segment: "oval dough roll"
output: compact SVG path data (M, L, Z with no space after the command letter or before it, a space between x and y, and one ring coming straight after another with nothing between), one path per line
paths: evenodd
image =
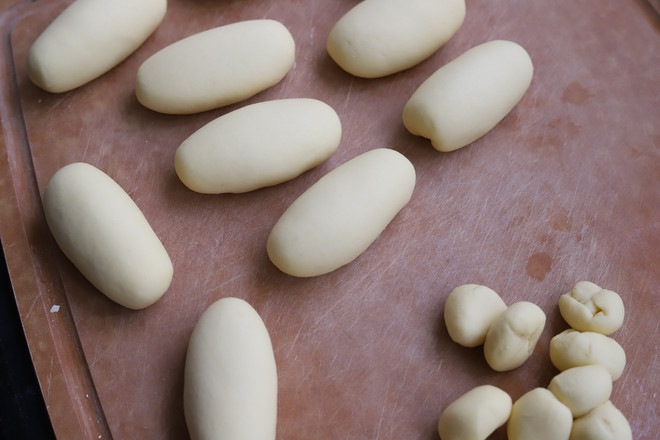
M325 175L295 200L282 215L273 228L267 241L267 251L272 263L285 273L300 277L318 276L332 271L351 262L366 250L410 199L415 185L415 169L406 157L393 150L381 148L366 152L341 165Z
M266 326L254 308L243 299L227 297L217 301L206 309L197 323L190 338L186 358L184 378L184 413L191 440L275 440L277 411L277 370L271 340Z
M73 163L62 168L52 177L44 193L43 203L47 223L57 243L63 252L90 282L113 301L132 309L145 308L158 300L169 287L173 274L173 266L167 252L140 210L130 197L112 178L93 166L85 163Z
M350 10L334 25L327 39L327 50L335 62L344 70L358 77L373 78L385 76L412 67L430 56L446 43L457 31L464 21L466 9L464 0L366 0L359 3Z
M312 99L280 99L252 104L219 117L196 131L179 146L175 155L175 169L182 182L190 189L202 193L240 193L280 183L291 179L325 161L338 148L342 131L339 117L331 107L320 101Z
M452 151L468 145L484 135L499 123L518 103L530 85L533 73L532 61L524 48L514 42L499 40L495 40L473 47L439 69L420 85L404 106L402 118L405 126L410 133L430 139L434 149L445 152Z
M167 7L166 0L77 0L71 4L50 24L30 47L27 59L27 72L31 80L37 85L47 91L57 93L69 91L85 84L102 75L117 65L137 49L153 32L163 20Z
M295 42L286 27L279 22L267 18L233 23L198 33L171 44L150 57L138 68L135 90L138 101L146 107L158 112L169 114L190 114L213 109L242 101L280 82L293 66L295 55Z

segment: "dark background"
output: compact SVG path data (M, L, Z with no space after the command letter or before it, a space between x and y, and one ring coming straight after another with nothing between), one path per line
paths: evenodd
M0 246L0 425L0 440L44 439L46 440L55 438L36 377L23 331L10 282L2 247Z

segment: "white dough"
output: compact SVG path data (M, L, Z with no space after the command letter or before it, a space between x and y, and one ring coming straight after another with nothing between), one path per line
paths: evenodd
M184 413L191 440L274 440L276 433L277 409L277 370L271 341L266 327L258 314L248 302L238 298L227 297L217 301L207 308L198 321L190 338L186 359L184 379Z
M487 362L491 368L497 371L508 371L516 368L523 364L532 354L544 327L546 319L544 312L535 304L523 301L512 305L505 311L496 317L486 335L484 346L484 354Z
M175 155L175 169L180 179L188 188L201 193L240 193L280 183L291 179L325 161L338 147L341 137L341 123L335 111L325 103L312 99L283 99L252 104L219 117L198 130L181 144Z
M606 368L614 381L620 377L624 369L626 362L625 352L618 342L607 336L593 332L581 332L569 329L553 337L550 343L550 359L554 366L561 371L574 367L588 365L600 365Z
M558 302L561 315L572 328L579 331L590 331L608 335L613 333L621 327L624 319L624 305L619 295L615 292L603 289L593 283L587 281L577 282L571 291L561 296Z
M510 418L507 427L508 440L568 440L570 434L573 418L570 409L563 404L548 390L544 388L536 388L521 396L513 405Z
M366 0L357 4L336 23L329 34L327 41L327 49L330 55L341 68L357 77L372 78L385 76L412 67L430 56L446 43L457 31L463 23L466 11L465 0Z
M430 139L433 147L440 151L446 152L456 150L473 142L485 134L499 123L518 103L530 85L533 73L532 61L524 48L514 42L499 40L495 40L473 47L439 69L420 85L407 102L403 111L403 123L410 133Z
M415 185L415 169L406 157L393 150L381 148L366 152L339 166L324 176L296 199L275 224L268 239L267 250L271 261L282 271L293 276L308 277L325 274L353 261L375 240L410 199Z
M295 55L295 42L286 27L279 22L267 18L233 23L198 33L171 44L150 57L138 69L136 80L136 95L139 102L150 109L166 114L191 114L224 106L244 100L280 82L293 66Z
M608 400L580 418L575 419L571 431L570 440L632 440L632 433L630 425L625 416Z
M47 91L56 93L68 91L83 85L109 71L132 53L153 33L164 17L167 6L166 0L76 0L65 9L43 32L30 47L27 59L27 72L31 80L37 85Z
M62 251L90 282L113 301L132 309L145 308L158 300L169 287L173 274L172 263L165 249L140 210L130 197L114 180L93 166L85 163L73 163L58 170L49 182L43 197L44 211L49 228Z
M491 385L484 385L472 389L450 404L441 414L438 424L438 432L441 440L484 440L500 426L506 422L510 415L512 407L512 399L507 393L500 389Z
M473 284L466 284L457 287L452 291L445 302L444 311L444 320L451 339L455 342L466 347L475 347L483 344L487 333L495 318L507 309L506 304L496 292L485 286Z
M589 365L567 369L554 377L547 388L563 403L570 409L574 418L579 417L585 414L609 399L612 391L612 378L608 371L603 367L599 365Z

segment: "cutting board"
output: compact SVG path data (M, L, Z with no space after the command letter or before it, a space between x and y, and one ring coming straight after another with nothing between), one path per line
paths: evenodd
M217 299L230 296L245 299L258 311L270 332L278 370L278 439L352 439L437 438L436 423L444 407L476 385L491 384L506 390L514 400L535 387L545 387L557 372L548 355L550 338L568 327L557 309L557 298L584 279L620 293L626 307L625 325L612 336L627 352L627 367L615 384L611 400L629 420L636 440L654 440L660 431L657 412L660 371L657 340L660 273L660 23L654 10L642 1L590 0L510 0L495 2L468 0L466 21L448 44L424 62L404 72L378 79L358 79L340 69L326 53L325 41L332 25L358 1L170 0L164 22L134 54L108 73L71 93L51 94L38 89L26 76L25 59L28 47L69 1L19 1L2 13L2 154L0 158L0 232L19 311L49 414L58 438L187 439L182 406L183 372L188 339L200 314ZM76 160L93 164L115 179L137 203L170 254L175 268L171 287L160 301L145 310L132 311L113 303L91 286L57 248L44 221L40 198L49 179L61 167ZM287 183L243 194L203 195L188 190L178 179L172 163L177 146L190 134L215 118L253 102L296 97L318 98L334 107L344 127L339 148L326 162ZM270 229L291 202L324 174L361 153L381 147L396 149L412 161L418 178L412 199L361 257L328 275L299 279L283 274L268 261L265 245ZM139 65L156 51L184 37L220 25L255 18L279 19L291 32L297 45L295 66L279 84L241 103L191 116L162 115L142 107L134 96L134 78ZM408 134L401 121L402 107L416 88L437 69L475 45L494 39L513 40L527 49L534 63L534 79L522 100L502 122L475 143L449 154L435 151L428 140ZM531 300L547 314L547 325L529 361L513 371L498 374L487 366L481 348L466 349L450 341L442 316L445 299L454 287L467 283L483 284L497 291L507 304ZM491 438L507 438L501 428Z

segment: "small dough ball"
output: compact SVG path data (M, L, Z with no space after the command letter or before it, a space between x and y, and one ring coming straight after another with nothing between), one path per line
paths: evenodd
M452 403L443 411L438 423L438 432L441 440L484 440L494 431L506 422L510 415L512 406L512 399L507 393L496 387L489 385L483 385L470 390Z
M610 373L603 367L599 365L589 365L567 369L554 377L547 388L563 403L570 409L575 418L582 416L609 399L612 391L612 379Z
M445 302L444 313L444 318L450 338L455 342L466 347L475 347L483 344L491 324L498 315L506 310L507 306L496 292L485 286L473 284L466 284L457 287L452 291Z
M608 400L600 405L584 416L576 419L573 424L570 436L570 440L632 440L632 432L629 423L624 415Z
M553 337L550 343L550 359L554 366L561 371L574 367L588 365L600 365L606 368L614 381L620 377L626 364L626 355L622 347L613 338L594 332L581 332L569 329Z
M571 291L561 296L558 301L560 312L565 321L574 329L580 331L590 331L608 335L613 333L621 327L624 319L624 305L619 295L615 292L603 289L593 283L586 281L581 281L576 284Z
M523 301L514 304L496 318L487 333L484 346L484 354L487 362L491 368L497 371L508 371L519 367L530 357L543 330L546 319L544 312L535 304Z
M548 390L544 388L536 388L521 396L513 405L507 428L508 440L565 440L569 438L573 419L570 409L563 404Z

